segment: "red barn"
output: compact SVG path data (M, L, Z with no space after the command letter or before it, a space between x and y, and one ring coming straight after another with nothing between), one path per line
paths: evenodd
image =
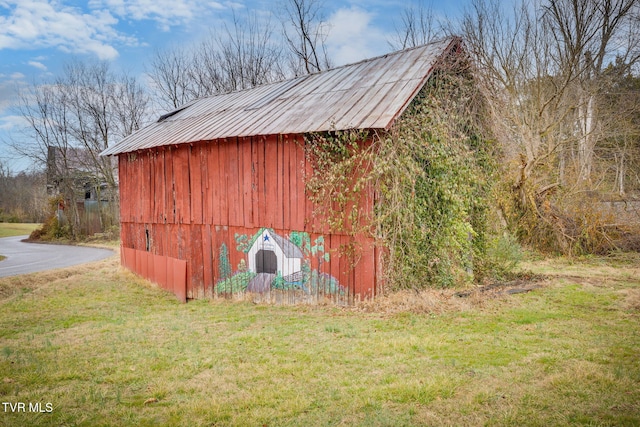
M280 295L319 296L348 299L375 295L381 284L381 250L370 237L329 232L313 215L313 205L305 195L304 173L308 166L304 153L305 134L350 129L388 130L425 84L437 64L459 48L459 39L452 38L333 69L255 88L195 100L171 112L104 151L102 155L118 155L119 164L122 265L174 292L182 300L247 291ZM356 260L341 251L356 239L360 249ZM374 192L369 191L364 209L372 209Z

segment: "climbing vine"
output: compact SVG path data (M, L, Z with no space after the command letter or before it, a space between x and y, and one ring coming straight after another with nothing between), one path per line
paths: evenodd
M351 130L321 134L312 134L306 138L305 149L306 158L313 164L313 172L311 176L306 177L306 188L316 208L314 214L323 221L331 230L356 232L362 232L362 228L370 225L361 217L362 206L365 202L365 191L369 188L375 174L370 169L372 164L373 148L370 135L364 131Z
M449 69L436 72L391 129L383 132L344 131L310 135L305 142L306 155L314 170L306 179L307 190L316 207L316 213L332 230L372 236L385 248L385 278L390 288L422 288L428 286L448 287L455 283L477 279L485 273L486 235L492 177L496 167L493 143L486 138L482 118L482 101L470 73L465 70L453 72ZM375 204L370 210L365 203L375 194Z

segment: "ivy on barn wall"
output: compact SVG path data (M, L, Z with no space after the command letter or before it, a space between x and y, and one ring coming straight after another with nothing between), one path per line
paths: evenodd
M481 279L488 271L486 248L492 175L496 168L494 144L487 139L482 120L483 101L474 86L471 74L466 70L455 72L442 70L435 73L389 132L344 131L310 135L306 141L306 156L313 165L313 172L306 180L307 189L319 215L324 218L332 229L345 231L353 234L364 233L374 237L386 250L384 272L388 288L423 288L427 286L445 287ZM371 190L375 188L375 205L373 210L363 209L362 202Z

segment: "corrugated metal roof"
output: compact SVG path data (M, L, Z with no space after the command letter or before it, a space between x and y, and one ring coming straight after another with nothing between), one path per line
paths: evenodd
M436 62L458 42L454 37L433 43L393 53L337 68L284 81L235 92L207 97L193 101L161 117L158 121L139 130L100 154L111 155L155 147L223 138L278 134L291 134L352 129L388 129L420 90L431 73Z

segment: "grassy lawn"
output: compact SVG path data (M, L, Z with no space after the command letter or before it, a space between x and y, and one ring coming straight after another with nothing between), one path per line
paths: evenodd
M0 223L0 238L5 237L17 236L22 235L28 235L42 224L22 223Z
M0 280L0 393L2 402L40 403L43 412L0 413L0 425L103 426L228 426L371 425L378 426L443 425L626 426L640 424L640 258L615 262L595 258L584 262L541 261L528 267L548 275L532 292L513 294L498 292L459 298L451 291L397 295L381 300L378 306L363 304L353 308L264 306L249 302L201 301L179 304L175 299L118 267L116 257L93 265Z

